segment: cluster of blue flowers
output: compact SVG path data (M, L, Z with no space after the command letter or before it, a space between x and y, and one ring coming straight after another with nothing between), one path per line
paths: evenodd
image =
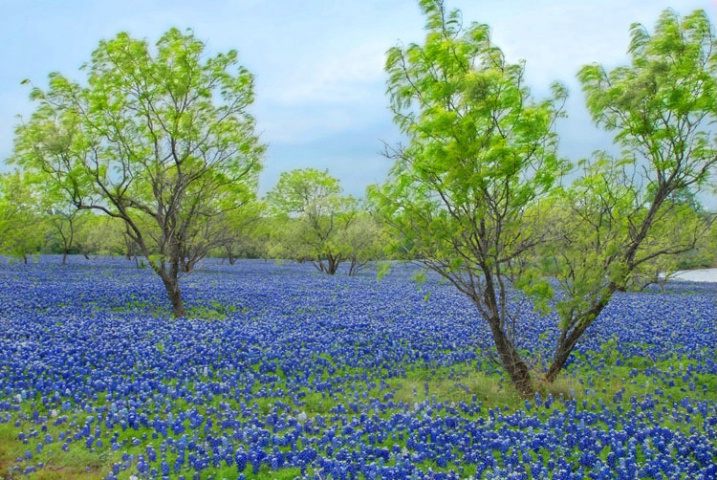
M189 311L208 318L172 320L167 313L163 287L152 273L122 259L73 260L66 267L50 256L35 264L0 263L0 424L13 425L26 451L11 468L11 474L32 474L61 452L106 452L112 462L98 471L98 478L273 478L272 472L289 470L300 478L370 479L387 478L552 478L556 479L713 478L717 475L717 406L714 389L717 304L713 284L672 283L667 294L658 290L617 296L585 336L566 370L591 372L596 381L637 357L650 359L653 365L631 371L624 380L648 378L643 395L626 397L619 391L609 403L591 396L592 380L583 385L585 400L537 396L518 410L484 407L477 394L459 401L433 398L428 384L409 401L396 397L398 384L417 369L456 372L456 385L466 368L495 372L495 368L477 346L490 344L489 332L466 297L432 277L419 286L409 280L414 268L400 265L379 282L374 271L355 277L318 275L307 265L244 261L232 266L206 261L204 268L183 279L183 291ZM547 357L557 335L556 320L525 311L523 348L538 359Z

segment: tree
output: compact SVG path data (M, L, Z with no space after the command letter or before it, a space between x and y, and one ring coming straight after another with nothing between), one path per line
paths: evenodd
M124 248L123 234L125 230L125 225L123 221L109 216L96 214L91 211L84 211L75 229L74 244L78 252L83 255L86 259L90 259L90 255L121 255L125 253Z
M428 18L426 45L391 49L388 60L389 90L397 122L409 139L409 145L391 152L397 161L386 184L371 191L387 222L411 249L409 254L453 283L461 291L469 296L489 325L501 363L522 395L531 395L531 372L517 346L520 310L510 299L520 292L543 312L553 304L561 320L554 355L543 374L549 383L556 378L579 340L618 290L643 288L656 280L658 271L671 268L670 257L691 250L709 229L712 219L697 212L683 200L713 181L717 154L714 145L716 53L713 30L704 12L696 12L682 20L671 10L662 14L653 37L640 24L631 27L631 65L607 73L597 65L584 67L579 74L595 123L616 132L616 142L625 149L619 160L599 152L590 160L581 162L582 176L565 190L553 182L565 167L556 156L552 123L560 111L554 107L566 94L556 85L553 100L532 103L522 82L523 65L507 65L499 49L489 43L487 26L474 24L463 33L458 12L446 14L442 2L426 0L420 3ZM561 288L555 293L548 279L556 277Z
M342 196L339 181L324 171L308 168L282 173L276 186L267 195L267 202L275 215L282 220L282 230L278 234L278 248L273 252L284 258L289 258L301 261L311 261L319 271L332 275L336 273L340 264L346 260L348 255L347 248L338 241L340 233L348 228L355 216L355 199Z
M345 249L349 264L348 275L354 276L370 262L384 258L386 241L383 228L376 216L371 213L365 205L358 205L358 209L353 213L353 217L345 229L340 232L337 243Z
M109 41L102 41L83 70L87 72L87 85L76 84L58 73L50 74L48 90L33 88L31 98L39 103L30 120L18 126L13 161L25 169L44 173L63 189L77 208L99 211L123 221L128 236L162 280L177 318L185 315L179 283L182 262L190 258L189 253L203 238L204 229L216 217L243 204L254 196L264 148L254 133L254 120L246 110L254 100L252 75L237 63L237 52L232 51L205 58L204 45L190 33L171 29L160 38L153 50L146 40L137 40L124 33ZM199 256L207 252L203 244Z
M31 175L20 172L11 172L0 176L0 251L22 260L27 264L29 255L39 253L48 231L47 217L44 212L41 200L33 186L35 182Z
M267 224L268 219L264 215L266 208L265 202L256 201L242 209L234 212L226 217L223 225L225 240L221 245L219 255L228 259L233 266L238 258L260 258L265 257L267 245L270 239L270 228Z
M68 255L76 245L76 237L81 224L89 212L77 209L73 203L69 201L64 191L54 182L46 182L44 176L37 177L34 187L38 192L44 209L47 213L47 220L51 231L49 235L61 251L63 256L62 263L66 264Z
M427 19L425 44L391 48L387 57L388 89L395 121L408 139L408 145L388 150L387 155L396 160L386 183L371 190L370 195L395 237L410 247L409 255L450 282L471 299L481 316L489 325L500 362L521 394L528 395L532 392L530 370L517 348L517 314L510 303L512 288L529 285L534 293L546 288L544 283L530 281L532 270L522 261L544 239L539 231L523 228L531 221L531 206L550 190L567 165L556 154L557 138L552 128L567 94L561 85L553 84L553 98L537 102L532 99L524 81L524 63L509 64L500 49L490 42L488 25L474 23L463 29L459 11L447 12L441 0L423 0L419 3Z
M67 257L75 246L76 233L82 220L81 211L71 206L65 205L66 208L62 209L57 207L51 208L48 213L48 223L51 229L49 235L55 246L54 251L59 248L63 256L62 263L67 264Z
M713 185L717 155L715 130L717 95L717 47L714 30L705 11L696 11L683 19L670 9L661 14L652 36L641 24L632 24L630 46L631 64L607 72L601 65L584 66L579 73L588 108L596 124L615 133L615 141L624 148L619 161L598 152L596 161L584 163L584 176L562 195L562 203L573 211L572 219L554 223L560 232L556 246L559 267L558 278L566 295L557 305L561 320L555 355L546 373L548 381L554 380L585 330L594 322L616 291L643 287L656 280L660 272L674 267L677 255L693 250L709 230L714 218L700 214L688 200L709 185Z

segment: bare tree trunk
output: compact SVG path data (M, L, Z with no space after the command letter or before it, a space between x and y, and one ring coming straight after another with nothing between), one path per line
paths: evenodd
M181 258L181 271L184 273L190 273L193 271L196 264L196 260L192 259Z
M169 273L165 272L160 274L169 298L172 304L173 310L173 316L176 318L181 318L186 317L186 311L184 307L178 279L176 275L174 277Z
M496 286L502 297L505 288L501 282L494 281L500 272L496 275L486 266L482 267L486 284L486 288L482 298L476 295L472 298L479 310L488 313L484 317L490 326L495 345L503 366L519 394L524 398L531 398L534 394L530 371L514 344L514 339L507 335L501 324L504 306L501 307L501 302L497 294Z
M237 257L234 253L231 247L227 245L226 247L225 245L225 250L230 265L234 265L236 261Z
M338 269L340 262L339 257L335 256L329 254L328 256L327 254L327 260L328 264L326 269L326 273L329 275L334 275Z
M491 318L489 322L494 340L495 345L504 367L516 389L523 398L529 398L533 396L534 392L529 369L526 363L522 359L519 353L511 341L500 327L498 318Z
M614 291L618 290L618 286L612 283L609 289L597 303L588 310L584 312L571 324L576 326L570 331L563 331L560 336L553 361L545 375L545 380L549 383L554 382L570 356L579 339L605 307L613 295Z
M350 264L348 274L350 276L354 276L368 264L368 260L359 260L358 256L354 253L350 259Z
M573 330L557 347L553 361L545 375L545 380L549 383L553 383L564 366L567 360L570 356L579 338L587 328L587 324L585 327L579 327Z
M63 257L62 264L65 265L67 264L67 258L68 254L67 249L63 249Z
M327 273L327 269L324 264L323 260L319 259L319 260L310 262L315 266L315 268L318 270L323 273ZM304 263L305 260L301 259L300 258L299 263Z

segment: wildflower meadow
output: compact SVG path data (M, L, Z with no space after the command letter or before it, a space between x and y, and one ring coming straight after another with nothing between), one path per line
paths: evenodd
M321 274L307 264L244 260L231 265L208 259L182 281L189 319L173 319L160 279L150 271L124 259L107 257L90 260L74 256L63 266L58 257L44 256L27 265L2 260L0 267L0 478L203 479L587 479L711 479L717 477L717 366L715 358L717 303L714 283L669 282L665 288L618 294L584 336L560 379L552 386L538 387L534 399L520 399L491 358L490 333L467 298L431 274L420 284L411 280L418 267L396 263L380 281L373 267L355 276ZM543 361L558 332L556 319L525 310L520 328L544 332L540 335L526 334L520 347L537 366Z

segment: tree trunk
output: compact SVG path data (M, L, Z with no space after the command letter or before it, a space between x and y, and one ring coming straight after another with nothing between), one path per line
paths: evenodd
M564 331L558 343L553 361L545 375L545 379L549 384L555 380L567 361L578 341L587 329L602 311L610 300L618 287L615 283L611 283L608 290L599 301L588 310L579 315L578 319L572 323L576 327L568 334Z
M545 375L545 380L549 383L553 383L562 369L567 360L571 354L579 338L587 327L581 328L577 328L570 333L557 347L553 361Z
M494 274L486 265L482 269L486 285L486 289L482 301L478 295L471 297L479 310L488 314L483 317L489 324L495 345L503 366L521 397L526 398L532 398L534 394L529 368L521 357L514 344L513 339L506 334L501 325L501 310L499 298L496 294L496 283L493 279L501 273ZM502 292L503 287L502 283L498 282L498 287Z
M176 276L172 277L171 273L165 273L160 275L173 308L173 316L176 318L181 318L186 317L186 312L184 307L178 280Z
M516 389L523 398L531 398L534 394L529 368L523 360L513 344L500 327L498 318L492 318L489 322L494 340L495 345L504 367Z
M185 258L182 258L180 262L181 267L181 271L184 273L191 273L194 269L196 262L196 260L189 259Z
M334 275L338 269L340 262L337 257L332 256L334 255L328 255L327 258L328 265L326 271L327 275Z
M64 249L63 252L63 257L62 264L65 265L67 264L67 256L68 254L67 249Z
M234 265L236 263L237 257L234 253L231 248L227 247L225 249L229 263L230 265Z

